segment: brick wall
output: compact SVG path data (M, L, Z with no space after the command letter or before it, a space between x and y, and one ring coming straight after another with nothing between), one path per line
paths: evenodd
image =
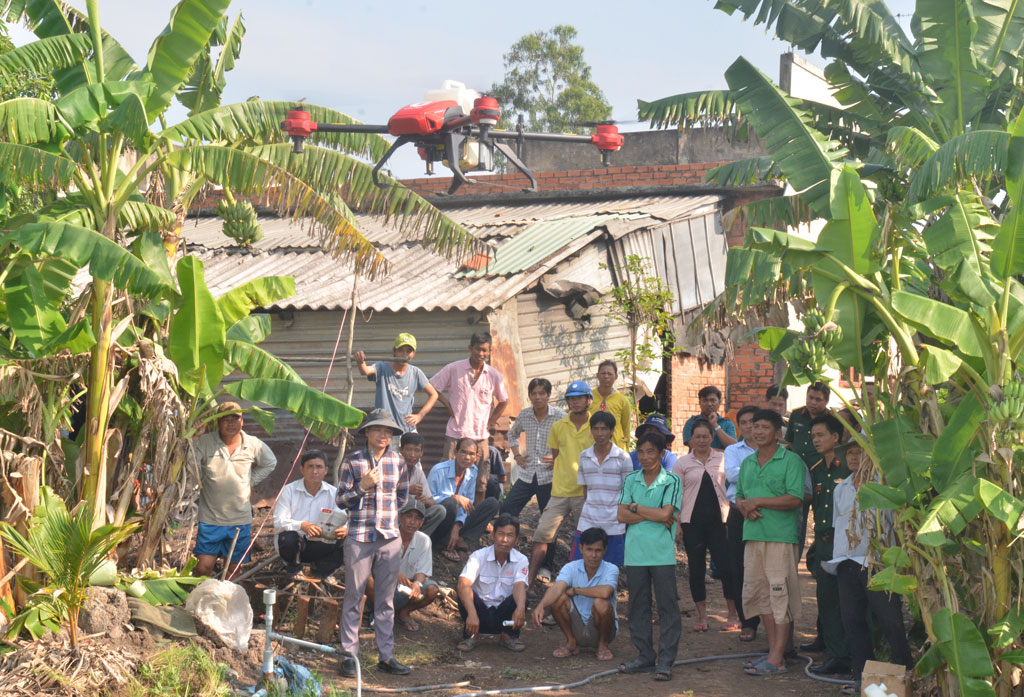
M727 366L728 392L726 409L731 412L749 404L760 406L764 403L765 392L774 382L774 369L769 357L769 352L761 348L753 342L734 345L734 360Z
M708 170L723 163L718 161L692 164L606 167L581 170L535 173L538 191L598 190L619 188L703 184ZM519 190L529 182L520 173L479 177L480 186L462 186L454 196L491 194ZM403 184L423 196L431 196L446 193L451 181L451 177L429 177L402 180Z
M677 354L672 357L668 386L669 417L673 430L677 435L672 450L682 453L687 451L681 437L683 425L689 417L699 412L698 391L708 385L715 385L725 393L726 379L726 366L702 365L695 356Z

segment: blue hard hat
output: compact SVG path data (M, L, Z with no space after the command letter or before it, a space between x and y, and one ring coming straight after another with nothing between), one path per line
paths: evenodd
M593 397L591 388L586 382L577 380L570 383L566 391L565 396L566 398L576 396L585 396L591 398Z

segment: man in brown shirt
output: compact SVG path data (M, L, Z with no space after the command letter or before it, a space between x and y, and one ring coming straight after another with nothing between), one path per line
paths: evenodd
M212 574L217 558L231 553L230 563L235 566L247 560L251 537L252 508L250 501L252 487L264 480L274 471L277 461L269 447L258 439L244 432L240 405L232 401L220 404L217 431L201 435L192 446L199 465L201 486L198 507L199 528L194 553L198 561L193 573L199 577ZM230 552L233 540L234 551Z

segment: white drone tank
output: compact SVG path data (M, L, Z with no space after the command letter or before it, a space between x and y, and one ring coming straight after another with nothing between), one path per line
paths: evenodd
M429 103L440 101L453 100L458 103L464 114L469 115L473 108L475 100L482 95L477 91L466 87L464 83L453 80L444 80L440 89L435 89L427 91L424 96L424 101ZM470 171L476 169L480 164L480 146L478 140L470 138L466 142L462 157L459 162L460 168L464 171Z

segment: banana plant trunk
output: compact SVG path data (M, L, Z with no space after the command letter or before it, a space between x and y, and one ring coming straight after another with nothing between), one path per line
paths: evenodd
M94 514L93 523L94 528L104 524L106 515L107 481L106 437L110 416L110 404L112 377L112 345L113 315L112 311L113 287L107 282L95 278L93 287L92 320L96 343L91 350L87 389L87 420L85 440L83 450L84 463L80 498L92 505Z

